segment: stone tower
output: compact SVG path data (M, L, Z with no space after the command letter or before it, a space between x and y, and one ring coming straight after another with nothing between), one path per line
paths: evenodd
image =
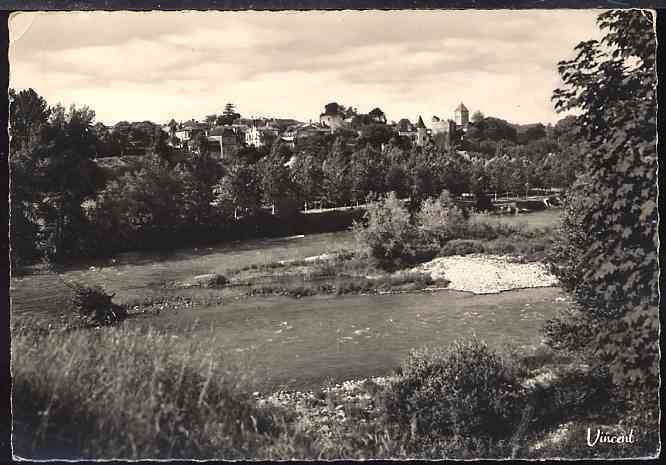
M417 131L416 146L422 147L427 143L428 137L427 129L425 125L421 116L419 116L418 121L416 127Z
M467 129L469 121L469 112L465 105L461 102L456 108L454 112L454 119L457 126L463 129Z

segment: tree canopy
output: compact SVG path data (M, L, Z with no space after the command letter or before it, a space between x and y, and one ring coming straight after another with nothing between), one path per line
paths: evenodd
M625 386L655 386L658 378L658 310L657 213L656 90L654 18L649 11L621 10L602 13L598 18L598 24L605 34L601 41L592 40L579 43L576 47L577 57L558 64L564 86L554 91L553 98L558 111L577 109L580 113L575 120L586 147L583 169L584 179L578 184L574 228L565 232L564 240L581 247L560 274L575 273L573 288L578 301L590 316L595 329L594 350L610 367L617 382ZM574 238L581 230L589 232L582 238ZM561 125L574 124L572 117Z

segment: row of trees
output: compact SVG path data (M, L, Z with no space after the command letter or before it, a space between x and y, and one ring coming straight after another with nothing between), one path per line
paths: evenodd
M299 141L295 149L278 139L270 148L243 148L233 160L215 160L207 153L206 144L191 143L198 149L183 153L167 145L168 134L152 122L118 123L110 133L103 124L94 124L94 112L87 108L50 106L33 89L12 92L12 227L15 257L31 259L40 252L54 259L85 253L98 253L105 234L113 235L129 244L142 245L144 236L168 235L188 230L195 234L194 225L229 223L239 216L255 216L263 207L274 205L284 214L299 210L305 203L335 206L364 202L370 193L396 192L400 198L411 197L415 205L446 190L455 195L464 192L522 192L526 182L535 187L566 186L576 174L575 155L568 152L573 146L563 144L567 139L540 138L529 145L514 145L512 155L504 154L489 158L480 153L462 154L435 141L423 147L414 147L408 138L399 136L386 125L369 122L356 131L339 131L334 134L319 134ZM116 174L100 169L94 159L110 155L142 155L135 168ZM228 106L224 115L235 116L235 108ZM490 119L480 116L479 123ZM560 132L570 138L570 131Z
M167 158L171 152L168 143L169 135L158 125L149 121L131 123L126 121L121 121L114 125L111 130L101 123L97 123L91 128L96 137L96 157L133 156L156 155Z

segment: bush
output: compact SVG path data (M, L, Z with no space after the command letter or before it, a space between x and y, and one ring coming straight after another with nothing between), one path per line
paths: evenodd
M230 280L223 275L217 273L207 276L206 280L202 283L205 287L210 288L215 288L222 287L228 284Z
M383 394L380 403L387 420L419 434L440 434L496 440L508 438L513 432L523 407L523 392L510 366L500 357L489 349L485 343L474 338L468 341L454 342L446 352L425 350L412 352L402 366L400 378L391 384Z
M413 287L422 289L435 283L430 274L418 271L406 270L401 270L391 274L370 280L370 284L375 288L380 289L388 289L409 284L413 284Z
M596 334L596 321L588 314L574 307L571 307L550 319L548 319L545 323L542 329L546 344L556 350L584 351L589 350Z
M101 286L86 286L76 283L67 284L74 292L72 298L72 302L74 309L84 320L87 323L95 325L108 325L125 319L127 315L127 311L125 307L113 303L112 300L115 294L109 295Z
M457 239L447 242L441 249L439 255L441 256L464 255L476 253L484 253L486 249L483 243L477 240Z
M415 221L419 228L425 243L429 243L438 248L442 246L448 240L464 237L466 233L468 220L465 212L453 204L447 191L443 191L438 199L429 198L422 204L421 208L416 214Z
M602 367L598 367L591 369L565 367L561 370L555 370L556 380L550 385L543 387L539 387L531 394L535 407L534 416L537 430L542 431L572 419L582 419L591 414L600 414L611 409L617 410L619 405L614 397L614 390L608 370Z
M386 269L394 269L414 262L417 255L418 232L415 226L411 224L409 212L396 197L395 193L392 192L377 201L368 204L365 218L367 225L364 226L358 222L354 223L353 229L359 245L368 251L369 255L374 259L379 267Z
M285 285L275 284L267 284L254 287L249 291L249 295L280 295L298 298L316 295L320 291L329 291L321 287L317 288L301 284L289 284Z
M521 245L515 243L520 241L518 238L509 238L503 237L495 240L488 244L486 252L499 255L506 255L515 254L517 251L522 249Z
M516 238L533 236L534 234L527 230L524 225L507 223L502 221L490 223L482 220L477 219L468 222L467 226L464 232L466 238L475 239L493 240L503 237L511 237Z
M335 285L335 293L338 295L350 294L351 293L368 292L374 289L374 285L372 281L366 278L358 278L356 279L346 279L338 280Z

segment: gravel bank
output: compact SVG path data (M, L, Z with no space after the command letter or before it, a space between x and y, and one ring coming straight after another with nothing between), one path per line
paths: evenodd
M330 437L333 431L356 421L363 423L370 420L377 414L371 393L381 388L397 378L394 377L376 377L368 379L349 380L341 383L325 387L315 392L311 391L304 392L296 391L279 391L265 396L255 391L254 396L259 405L274 405L292 409L297 415L299 423L306 429L315 432L320 435Z
M429 273L434 280L445 278L450 281L448 289L464 291L480 294L497 293L503 291L515 289L541 287L548 287L557 285L557 279L549 273L544 265L540 263L519 263L516 258L475 254L473 255L441 257L414 268L414 270Z

